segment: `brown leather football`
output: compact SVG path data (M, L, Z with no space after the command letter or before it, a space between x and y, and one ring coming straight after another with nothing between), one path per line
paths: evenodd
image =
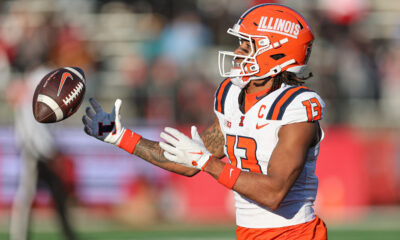
M38 122L45 123L54 123L66 119L78 110L84 97L86 87L85 84L85 79L84 72L79 67L66 67L62 68L59 68L45 75L36 88L33 99L33 115Z

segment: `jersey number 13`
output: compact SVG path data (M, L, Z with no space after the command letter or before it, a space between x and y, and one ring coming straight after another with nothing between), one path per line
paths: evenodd
M241 162L241 168L249 170L250 172L254 172L261 173L261 168L256 157L256 153L257 147L256 141L252 138L242 136L228 135L226 137L226 141L227 153L232 165L238 167L238 160ZM235 148L244 150L245 153L244 156L237 160L235 153Z

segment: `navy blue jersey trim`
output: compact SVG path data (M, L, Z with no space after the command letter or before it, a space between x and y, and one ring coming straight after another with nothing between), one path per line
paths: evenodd
M282 120L283 115L287 107L294 99L296 97L300 94L304 92L313 92L313 91L307 88L303 87L293 86L295 87L291 87L285 90L276 98L269 111L266 118L268 120ZM286 94L286 93L295 88L300 88L291 94L281 106L279 110L278 117L277 115L276 119L272 119L276 108L278 103Z
M227 95L231 86L232 86L232 83L229 78L226 78L220 85L217 90L215 96L215 110L224 114L225 103Z
M276 106L276 105L283 96L291 89L295 88L296 87L291 87L287 89L282 92L275 100L270 108L270 109L267 115L267 120L271 120L274 110Z
M282 120L283 115L288 105L300 94L304 92L312 92L312 90L301 88L292 94L285 102L282 106L279 112L277 120Z
M218 97L222 84L226 79L225 78L223 82L222 80L222 82L217 89L216 93L215 94L215 106L214 106L216 111L218 111L218 102L219 104L218 99Z
M221 101L221 113L224 114L225 105L225 101L230 88L232 86L232 82L229 82L226 86L223 93Z

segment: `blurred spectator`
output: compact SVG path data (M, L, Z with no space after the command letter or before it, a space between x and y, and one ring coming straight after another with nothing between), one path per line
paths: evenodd
M149 18L150 18L150 23L146 25L147 24L140 25L140 30L145 31L148 35L149 33L149 39L141 43L142 44L141 51L143 55L146 59L149 63L150 62L157 58L159 55L161 47L160 37L164 28L167 23L165 17L161 15L157 14L151 14ZM152 26L149 29L148 26ZM135 31L137 31L136 28Z
M180 85L178 91L178 99L179 111L177 111L177 124L183 124L192 123L198 125L207 125L213 120L213 116L209 114L209 110L213 108L215 87L209 83L209 81L205 78L198 76L194 73L190 76L183 77Z
M24 80L16 85L9 87L15 91L8 92L8 98L15 111L15 118L14 116L16 140L21 153L21 168L18 189L14 199L10 225L10 240L25 240L29 238L29 232L31 209L35 198L37 185L40 180L47 184L50 190L64 235L65 240L72 240L77 239L68 219L67 203L68 197L61 179L54 171L51 166L60 158L62 149L57 146L53 133L55 125L47 125L38 123L34 118L32 112L32 99L34 91L38 83L51 69L44 67L39 67L28 74Z
M332 21L337 24L344 24L342 25L352 24L362 19L366 15L369 3L369 1L365 0L338 0L334 1L326 0L319 0L321 6L327 17Z
M211 43L211 34L207 27L203 24L201 22L198 16L195 13L187 12L180 15L164 28L160 40L161 44L160 55L169 57L181 66L185 66L192 61L202 49Z
M87 91L86 95L94 95L101 87L100 81L93 82L90 80L99 78L96 75L101 61L97 55L97 51L93 45L84 40L85 38L82 29L62 20L53 31L52 41L50 46L46 50L48 55L47 57L49 62L56 67L78 66L85 72L86 79Z
M380 78L377 72L373 51L373 47L369 42L365 41L363 36L356 35L353 30L347 34L343 34L342 41L338 42L337 63L338 79L343 98L346 99L352 98L359 99L364 99L379 100Z
M334 22L331 19L319 12L314 22L319 24L318 37L315 44L320 48L312 54L319 54L318 58L313 60L314 70L316 70L317 82L322 93L331 102L330 109L328 113L328 121L332 123L348 123L354 119L354 114L357 114L366 109L357 104L362 101L363 104L370 103L368 108L373 109L372 103L378 103L381 95L381 78L378 71L378 66L376 56L377 48L372 41L367 38L355 25L345 25ZM360 123L365 122L366 119L358 117Z
M95 52L83 39L83 34L79 28L73 26L63 22L62 26L58 27L56 32L54 30L55 36L53 34L53 43L50 49L45 50L50 50L50 54L49 59L57 66L78 66L86 72L88 72L93 69L95 60Z
M149 97L146 107L146 119L150 122L163 122L171 120L169 119L175 120L176 108L178 107L176 101L176 94L178 82L180 75L178 67L174 60L167 57L158 57L153 63L150 70L150 81L149 85L152 85L147 89L147 93Z
M13 51L12 66L14 71L23 72L29 70L38 66L42 63L46 61L49 47L50 47L54 31L52 18L51 14L40 14L31 12L21 4L12 5L10 13L6 18L5 28L12 32L17 29L17 33L11 34L11 36L6 38L7 42L13 47Z
M148 99L147 91L146 90L148 86L148 73L149 67L145 59L141 55L137 54L130 54L125 56L120 67L121 75L122 79L127 87L131 88L130 91L129 99L134 103L131 105L137 109L130 109L134 112L134 116L136 116L139 118L144 118L145 114L146 107Z
M10 78L11 71L10 70L9 56L7 52L7 48L3 42L1 38L0 39L0 92L3 92L3 90L7 84Z
M382 76L382 95L381 108L387 117L387 119L394 119L398 123L400 119L400 108L399 110L400 102L400 83L399 79L400 73L400 40L398 39L389 44L387 51L383 54L383 58L380 65L380 68Z
M14 240L24 240L28 238L31 210L35 197L38 183L42 181L47 184L55 205L65 239L77 239L68 220L67 201L67 193L60 177L52 167L61 165L53 161L59 161L62 154L56 143L53 133L54 126L46 125L37 123L32 114L32 99L34 90L39 81L51 70L50 51L55 45L58 33L52 5L31 5L23 1L10 2L8 15L5 16L2 30L5 42L9 48L10 64L17 77L7 86L6 98L14 111L15 136L21 155L21 167L17 192L13 204L10 227L10 238ZM68 44L74 43L70 39L66 39ZM71 53L77 49L68 48ZM64 62L55 62L60 65ZM38 8L32 6L43 6ZM64 53L66 57L71 56Z
M176 106L166 106L174 103L177 99L165 99L165 106L155 105L162 99L159 94L151 95L157 91L149 88L154 70L159 58L167 58L175 64L177 74L173 89L186 81L179 76L193 70L192 66L193 62L200 63L209 61L214 51L213 46L237 44L233 38L225 38L225 26L234 24L236 15L248 6L263 3L285 3L285 1L267 0L225 1L217 2L210 0L187 1L169 0L164 2L156 1L79 1L73 3L63 0L35 0L33 1L6 1L1 3L3 12L0 24L3 50L5 48L7 59L0 54L0 67L8 59L12 74L18 75L48 60L57 66L80 66L87 74L88 80L96 79L95 83L88 81L87 95L95 95L105 101L118 89L108 88L103 92L104 86L125 86L132 90L121 93L123 98L130 98L139 105L132 117L142 118L147 115L154 119L159 115L171 114L177 118ZM310 24L315 26L317 38L311 60L316 77L315 84L331 106L326 121L334 123L364 122L364 118L354 119L348 117L348 112L355 109L377 110L374 104L384 94L390 94L391 89L381 89L381 80L377 70L377 64L382 61L376 57L380 45L385 45L386 41L378 42L379 32L389 32L391 24L396 25L396 18L391 15L384 21L376 17L391 6L377 2L372 4L365 0L348 1L342 0L334 2L327 0L318 0L315 5L304 4L305 0L291 3L309 15ZM114 73L122 69L122 79L116 79L117 84L108 84ZM373 105L365 104L350 106L349 102L356 102L361 99L371 101ZM216 76L215 68L206 68L207 76ZM378 110L386 111L385 105L381 104ZM73 16L71 12L79 10L79 16ZM381 38L396 38L394 34ZM7 72L3 72L2 78L7 79ZM0 88L4 86L6 81L0 81ZM387 117L395 117L390 110ZM381 31L377 26L383 26ZM380 57L386 59L383 53Z
M117 206L113 209L114 215L118 220L130 226L139 227L150 226L154 224L159 220L161 216L159 208L159 193L161 189L157 189L155 183L149 179L144 176L138 176L135 180L131 182L131 186L127 186L126 200L121 204Z

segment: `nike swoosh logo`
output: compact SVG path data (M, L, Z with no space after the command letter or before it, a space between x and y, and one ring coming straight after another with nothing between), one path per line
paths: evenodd
M64 72L61 78L61 79L58 90L57 94L57 98L60 95L61 91L62 88L64 84L67 79L67 78L71 78L72 81L73 79L73 78L71 74L67 72Z
M201 155L204 153L201 151L199 152L190 152L188 153Z
M231 167L229 176L231 177L231 175L234 169L232 168Z
M256 127L257 130L262 128L270 124L268 123L261 125L260 126L257 122Z

